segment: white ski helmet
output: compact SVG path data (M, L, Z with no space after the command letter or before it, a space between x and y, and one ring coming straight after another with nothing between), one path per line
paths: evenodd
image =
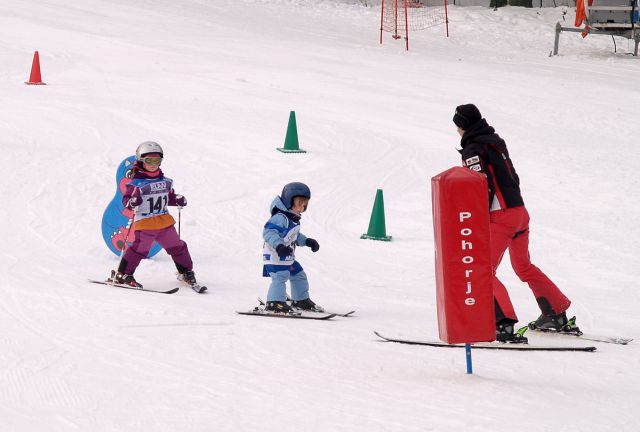
M161 146L157 143L153 141L147 141L140 143L136 150L136 160L140 161L144 156L150 153L158 153L163 157L163 151Z

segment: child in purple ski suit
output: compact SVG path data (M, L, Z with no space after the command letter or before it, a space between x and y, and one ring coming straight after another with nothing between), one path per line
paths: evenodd
M173 180L164 176L159 167L163 157L163 151L159 143L148 141L140 144L136 151L136 160L132 181L127 185L123 198L123 204L134 211L133 229L135 234L133 243L126 251L120 262L117 272L112 271L112 279L117 283L142 288L141 284L134 279L133 275L141 260L146 258L154 242L160 244L172 258L179 272L178 279L191 284L196 283L192 260L186 243L180 239L174 225L176 220L168 213L167 206L174 206L185 207L187 203L184 196L175 194L173 187Z

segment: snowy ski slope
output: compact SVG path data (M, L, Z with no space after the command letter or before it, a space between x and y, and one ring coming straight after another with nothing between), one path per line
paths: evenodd
M424 339L437 339L430 177L460 163L455 149L459 139L451 120L456 105L473 101L508 143L532 217L532 258L574 302L570 310L585 331L638 338L640 248L637 114L640 101L639 60L627 54L633 47L620 39L615 54L610 38L562 34L559 57L548 57L562 9L450 7L451 37L446 39L442 26L412 35L410 52L387 34L383 46L378 45L379 6L365 8L356 0L82 0L0 1L0 167L4 180L0 266L0 431L184 432L189 431L636 431L640 389L640 350L636 341L626 346L600 344L596 353L474 352L474 375L466 376L463 351L380 343L372 332ZM185 287L170 297L87 284L87 278L103 278L118 263L100 238L101 214L115 193L115 168L143 140L158 140L166 152L162 168L190 202L182 214L182 234L189 244L199 281L208 285L210 293L200 296ZM261 233L271 199L290 181L303 181L313 189L311 203L302 220L302 231L320 242L318 254L302 248L297 256L309 275L312 299L329 309L358 310L355 317L321 321L259 319L235 314L265 296L269 280L261 277ZM171 260L163 253L141 265L135 276L149 288L168 289L177 285ZM539 315L535 300L505 262L500 270L523 324ZM384 189L389 244L358 239L367 229L376 188ZM280 154L290 109L296 111L303 155ZM45 86L25 86L34 50L39 50ZM532 335L532 343L581 343Z

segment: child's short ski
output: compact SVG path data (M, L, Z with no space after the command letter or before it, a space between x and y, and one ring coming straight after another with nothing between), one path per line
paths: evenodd
M494 342L473 343L471 348L478 349L511 350L526 351L571 351L592 352L596 350L596 347L555 346L537 346L525 344L514 344ZM387 337L380 334L376 331L373 331L377 336L386 341L407 344L437 347L460 348L464 348L466 344L449 344L437 341L422 341Z
M144 288L140 288L114 283L110 281L101 281L89 279L89 282L99 284L121 288L129 289L139 291L158 293L165 294L173 294L179 291L178 287L168 290L164 291L160 290L153 290Z
M332 314L336 316L343 317L349 317L357 311L353 310L345 313L341 313L325 311L323 308L321 311L304 311L306 312L315 313ZM258 296L258 301L260 306L263 307L266 305L264 301L259 297ZM291 306L292 301L288 296L286 301L289 306Z
M202 286L198 284L193 284L195 285L191 285L191 287L195 292L200 293L204 293L209 289L205 286Z
M353 310L345 313L336 313L337 316L344 317L349 317L353 315L353 314L357 311Z
M300 319L321 320L327 320L332 318L336 316L336 314L325 314L315 313L307 314L300 312L287 312L289 313L266 311L261 308L257 307L252 310L244 312L242 311L237 311L238 314L245 315L250 315L267 317L288 318Z
M185 280L185 275L180 273L178 273L177 277L178 281L179 281L189 286L197 293L204 293L206 292L208 288L197 283L194 277L193 281Z
M206 286L202 286L197 283L189 284L191 283L183 282L188 285L197 293L204 293L206 292L208 288Z

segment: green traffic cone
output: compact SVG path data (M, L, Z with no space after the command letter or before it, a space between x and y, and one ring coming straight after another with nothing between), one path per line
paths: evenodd
M290 113L286 135L285 141L284 148L277 148L277 150L286 153L306 153L306 151L299 148L295 111L291 111Z
M390 241L392 237L386 235L385 218L384 210L383 193L382 189L377 189L375 200L371 215L369 227L367 233L362 235L360 239L367 239L385 241Z

